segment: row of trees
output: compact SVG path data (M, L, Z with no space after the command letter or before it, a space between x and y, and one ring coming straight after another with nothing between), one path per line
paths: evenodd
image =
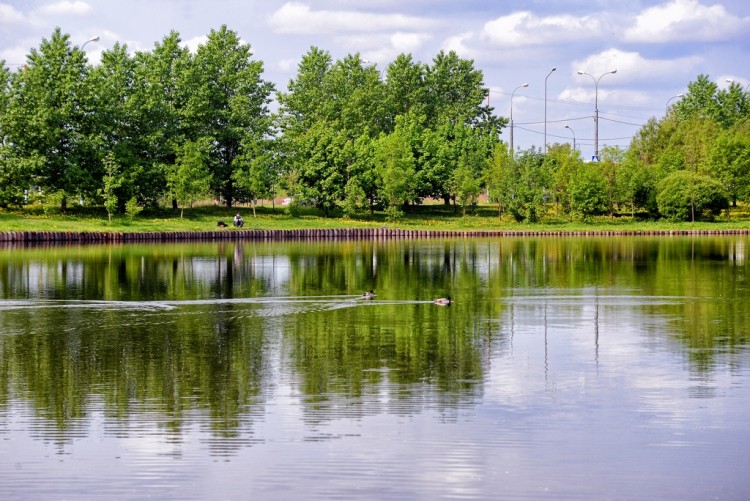
M551 145L546 154L534 149L510 153L500 136L508 121L487 105L482 72L453 52L441 52L427 65L401 54L382 72L356 54L334 61L328 52L313 47L303 57L286 91L277 91L278 111L268 110L275 88L263 79L263 66L234 32L222 26L193 54L183 47L179 35L173 31L150 51L131 54L120 44L103 53L100 65L93 66L59 29L28 56L28 65L13 73L3 66L0 72L0 206L19 205L32 185L58 198L64 209L70 196L104 204L110 213L132 207L155 205L166 198L183 205L209 193L227 205L273 196L283 190L296 201L312 201L325 215L348 215L383 209L390 219L398 218L406 208L429 197L471 209L485 189L501 212L519 220L537 221L551 214L587 217L600 213L635 212L678 219L695 219L720 212L729 204L750 197L750 96L735 82L722 91L703 74L688 86L688 93L660 120L651 119L638 133L628 149L604 148L600 163L587 163L567 145Z

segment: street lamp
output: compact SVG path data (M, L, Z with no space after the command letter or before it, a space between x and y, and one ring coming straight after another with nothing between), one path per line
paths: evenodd
M667 101L666 106L665 114L668 112L669 108L669 103L674 99L683 97L684 93L680 93L672 97Z
M565 125L564 127L570 130L572 134L573 138L573 151L577 150L576 149L576 144L575 133L573 129L568 125Z
M602 77L608 74L614 74L618 71L616 69L603 73L599 78L595 78L590 74L586 72L582 71L576 72L580 75L587 75L592 78L595 84L595 115L594 119L595 123L595 156L598 159L599 154L598 137L599 120L598 99L598 84Z
M513 118L513 98L515 93L518 89L528 87L529 83L524 83L514 89L511 95L510 108L510 153L512 157L514 153L513 138L514 131Z
M81 50L83 50L86 45L87 44L91 42L98 42L100 38L98 35L97 35L84 42L81 46Z
M547 125L547 80L550 75L555 71L556 71L556 67L553 67L545 78L544 106L544 152L547 153L547 141L546 137Z

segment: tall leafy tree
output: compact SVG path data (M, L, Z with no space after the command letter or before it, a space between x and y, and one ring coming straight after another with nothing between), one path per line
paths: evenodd
M268 140L261 143L249 142L243 146L243 152L236 160L237 167L233 174L235 185L252 203L253 215L256 216L256 203L259 198L273 198L278 181L279 171L276 164L276 157L272 141Z
M151 52L140 52L136 54L136 83L134 90L132 107L138 115L139 130L138 139L140 143L138 154L141 170L139 178L140 196L144 203L155 204L164 191L167 170L175 163L179 146L186 140L196 139L188 134L186 122L187 100L192 93L189 71L192 59L188 49L182 45L181 38L177 32L173 31L154 46ZM177 201L173 199L173 208L177 207Z
M712 145L708 155L708 171L712 177L722 183L733 206L736 207L738 199L746 199L750 194L750 134L743 134L740 127L727 131L722 132Z
M428 92L426 79L427 71L427 65L414 61L411 55L401 54L386 68L385 92L387 129L388 133L395 128L396 117L410 113L418 116L427 114Z
M99 151L98 158L102 160L109 158L104 164L106 172L101 171L95 175L110 175L107 165L114 163L118 166L119 182L114 189L114 199L121 201L116 209L124 210L124 203L141 191L138 177L141 169L141 164L138 152L142 150L140 146L140 109L134 108L133 93L135 82L135 62L128 53L126 46L116 43L112 48L102 53L101 64L92 70L89 78L92 86L96 113L94 130Z
M514 191L513 193L516 169L515 161L512 155L509 154L508 147L501 143L499 143L494 147L492 159L486 165L483 174L483 179L488 192L488 196L489 200L498 203L498 215L502 214L505 207L507 207L514 197Z
M31 172L38 168L32 158L18 158L14 153L13 144L9 142L7 134L8 126L8 102L11 74L4 61L0 60L0 207L6 208L11 205L20 206L24 201L24 193L30 186Z
M384 134L379 138L375 150L375 163L380 182L380 193L386 205L386 214L389 220L397 220L403 213L400 207L406 202L412 200L416 194L415 167L415 162L409 141L398 126L392 134Z
M427 108L428 124L431 128L446 121L454 123L468 123L480 114L481 107L486 99L488 92L483 83L483 75L481 71L475 68L472 60L462 59L453 51L448 52L440 51L433 60L432 65L427 68L425 79L427 90Z
M190 95L187 102L186 112L192 138L207 138L212 146L209 167L212 174L212 189L217 197L222 197L227 207L231 207L236 193L233 173L238 167L234 162L242 152L243 141L260 140L270 133L271 121L268 106L273 85L262 79L263 62L253 60L250 46L240 40L236 32L230 30L224 25L220 29L211 31L205 44L199 46L190 70Z
M187 141L178 148L176 162L170 168L167 175L167 182L171 194L182 206L180 216L182 219L185 205L191 205L201 197L209 193L210 189L211 174L207 166L209 156L210 144L208 138L200 141Z
M690 118L704 118L717 119L719 115L719 105L717 97L718 87L716 83L711 81L708 75L700 74L694 82L690 82L687 87L687 91L681 99L675 103L673 107L674 113L678 120L682 120Z
M24 69L14 74L11 85L4 133L13 150L13 157L38 167L33 173L35 183L48 191L61 192L62 208L66 209L68 196L84 191L92 192L96 189L100 175L96 175L97 162L92 144L92 125L93 113L88 76L89 69L84 51L71 45L69 36L57 28L49 39L43 39L38 49L31 49Z
M569 142L564 144L555 144L549 147L546 155L545 162L548 167L550 173L551 193L557 208L558 213L567 214L571 212L572 207L571 203L570 184L571 180L579 169L583 162L579 151L571 149Z
M603 212L607 206L607 179L599 164L593 163L580 163L570 179L569 186L572 213L579 215L584 221L595 215Z
M543 215L545 206L549 196L550 188L550 175L545 163L545 155L540 151L533 148L521 152L514 164L515 168L509 174L509 187L511 191L507 201L507 209L517 221L538 222Z

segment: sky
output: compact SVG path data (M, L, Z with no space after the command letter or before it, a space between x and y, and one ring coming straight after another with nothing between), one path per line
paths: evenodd
M575 143L585 160L593 156L595 100L599 110L599 149L609 145L627 148L633 135L652 117L659 118L697 76L704 73L721 88L726 88L730 79L744 86L750 85L750 3L745 0L538 0L510 2L499 0L139 0L0 0L0 58L14 71L24 63L31 48L35 48L57 28L70 35L72 44L84 46L91 62L97 64L101 53L120 41L132 52L150 50L172 30L177 31L186 45L194 50L211 30L226 25L252 47L253 59L264 62L264 79L274 83L278 90L286 90L303 55L313 46L328 51L335 60L356 53L382 71L401 53L411 54L415 60L429 65L440 50L455 51L482 72L496 116L513 117L515 149L540 148L546 143ZM99 41L85 43L96 35ZM502 139L510 140L506 129Z

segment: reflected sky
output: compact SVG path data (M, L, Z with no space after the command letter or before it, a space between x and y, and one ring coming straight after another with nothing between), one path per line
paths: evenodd
M275 499L501 498L506 499L746 499L750 497L745 465L750 464L748 314L747 265L743 258L746 238L713 239L444 241L317 244L210 245L122 246L0 252L0 483L10 498L103 498L227 499L248 496ZM456 302L442 309L430 300L449 292ZM361 291L375 289L377 297L363 301Z

